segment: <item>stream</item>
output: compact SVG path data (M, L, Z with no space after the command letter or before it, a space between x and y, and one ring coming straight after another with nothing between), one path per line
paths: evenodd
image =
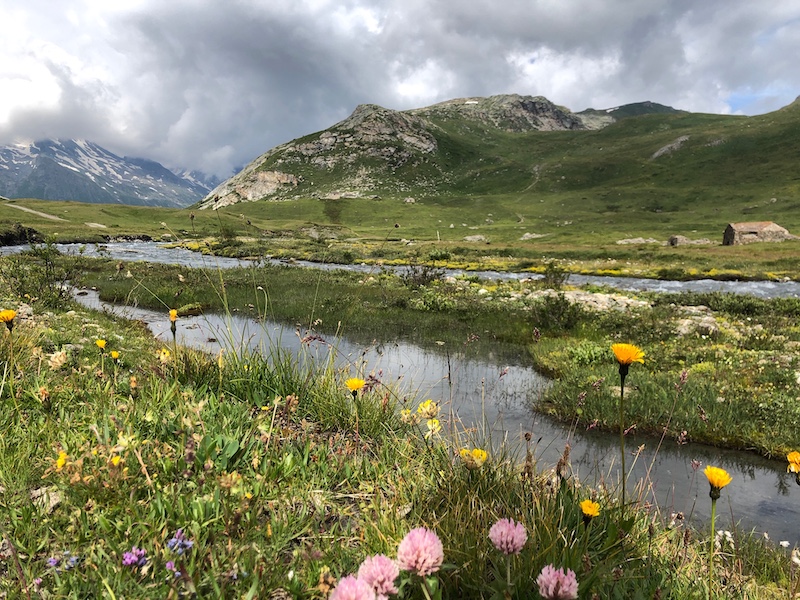
M571 274L566 282L574 286L599 285L629 291L678 292L686 291L697 292L716 292L746 294L761 298L789 297L800 298L800 281L723 281L708 279L676 281L629 277L598 276ZM261 261L208 256L182 248L166 248L155 242L133 241L109 243L100 245L62 244L55 245L61 252L75 254L82 251L86 256L103 256L120 261L141 261L180 265L187 267L222 269L258 265ZM282 260L264 257L264 263L332 270L341 269L365 273L378 272L382 269L389 269L395 272L404 272L408 267L396 266L388 267L363 264L341 264L321 263L299 260ZM538 279L543 276L532 273L523 273L488 271L468 271L457 269L442 269L445 275L456 276L468 275L490 280L505 280ZM29 245L0 246L0 255L14 254L29 249Z
M278 345L293 352L300 361L324 359L334 351L336 364L356 375L375 374L382 382L399 390L411 408L427 397L442 402L444 420L457 431L469 430L468 438L524 456L524 432L531 432L537 469L553 469L567 443L571 444L570 467L585 485L605 483L614 488L618 483L619 448L617 435L575 428L530 410L531 401L548 386L548 380L524 364L500 364L491 356L478 356L463 348L435 352L401 341L387 343L340 338L301 344L303 333L275 322L266 322L239 315L225 316L212 314L178 319L178 343L217 352L246 347L267 353ZM642 482L641 498L659 507L662 520L670 522L676 512L701 527L710 517L709 485L701 470L708 464L726 469L734 479L723 491L718 507L717 529L764 533L775 543L786 540L792 546L800 546L800 490L782 460L769 460L751 453L726 450L698 444L677 445L673 439L664 440L633 434L626 438L626 449L639 455L628 459L631 470L628 482L629 494ZM674 282L643 279L571 276L570 284L592 283L629 290L682 291L715 291L750 294L761 297L800 297L800 282L725 282L709 280ZM192 267L227 268L254 264L250 261L205 256L183 249L166 249L153 242L128 242L103 245L103 254L117 260L158 262ZM169 320L160 312L99 302L96 292L82 292L77 298L82 304L146 323L157 338L170 343ZM531 274L495 273L468 273L482 277L521 278ZM329 269L374 270L368 266L323 265ZM27 246L0 248L1 255L27 248ZM79 245L61 245L61 252L76 252ZM85 255L98 255L97 247L85 246ZM292 265L321 267L315 263L291 262Z

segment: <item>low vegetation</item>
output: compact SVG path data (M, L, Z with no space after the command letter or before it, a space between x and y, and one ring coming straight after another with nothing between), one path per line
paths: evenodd
M322 598L347 589L363 561L379 553L398 560L405 570L394 581L401 597L573 597L552 595L554 582L575 580L579 597L642 597L707 598L709 546L703 535L669 525L658 512L633 498L621 505L617 487L589 489L567 474L566 465L519 464L467 432L445 435L435 402L401 404L399 390L348 367L301 362L275 348L265 355L229 352L217 357L172 344L158 345L142 326L75 307L68 311L31 310L17 298L6 298L2 305L16 311L5 330L0 348L4 369L0 483L3 487L3 588L15 597L227 597ZM711 597L783 598L796 579L787 555L769 550L762 538L741 537L715 551ZM432 558L426 569L407 559L407 535L422 527L441 542L441 559ZM514 527L513 537L499 537L501 528Z

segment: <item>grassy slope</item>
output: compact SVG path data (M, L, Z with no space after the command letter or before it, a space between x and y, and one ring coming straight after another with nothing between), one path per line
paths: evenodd
M625 119L600 131L507 133L462 120L438 120L436 127L440 152L414 167L402 167L377 179L379 197L320 201L310 193L334 186L367 162L357 161L347 170L324 171L308 166L300 170L305 182L297 190L302 195L293 201L241 203L215 212L22 200L14 203L66 218L69 222L53 221L11 208L0 211L0 232L17 222L47 234L57 232L60 239L97 241L122 234L147 234L154 238L211 235L268 236L270 253L289 235L305 238L301 230L321 227L338 235L337 246L357 238L370 247L349 249L358 258L411 252L422 258L429 251L404 245L401 240L427 241L452 254L466 254L477 260L484 256L513 256L520 261L548 257L582 261L595 271L609 258L620 263L644 264L689 269L736 269L756 258L761 272L774 271L791 275L794 245L760 245L743 248L713 246L674 248L617 246L616 240L640 236L664 240L673 233L719 242L727 222L771 219L795 232L800 230L798 178L793 174L800 150L795 143L800 129L800 104L756 118L697 114L655 114ZM652 160L653 154L683 136L689 137L679 149ZM483 235L488 241L465 242L465 236ZM546 237L522 241L524 233L542 234ZM106 229L89 228L86 222L104 223ZM416 203L401 201L411 195Z

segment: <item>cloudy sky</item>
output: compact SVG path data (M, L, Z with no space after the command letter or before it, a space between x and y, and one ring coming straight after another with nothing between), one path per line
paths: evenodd
M57 0L0 0L0 144L54 137L89 139L117 153L155 159L171 167L195 168L224 177L273 146L324 128L348 116L359 103L373 103L397 110L418 107L453 98L511 93L543 96L574 111L648 100L695 112L759 114L785 106L800 94L800 2L739 0Z

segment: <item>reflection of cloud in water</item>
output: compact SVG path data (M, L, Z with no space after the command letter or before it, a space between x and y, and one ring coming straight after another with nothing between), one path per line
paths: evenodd
M590 487L602 483L615 490L618 486L619 447L617 433L577 430L527 409L548 382L529 367L500 365L478 357L468 357L463 353L439 354L402 341L360 344L347 339L326 338L303 345L300 338L306 334L272 323L261 323L245 317L205 316L178 320L178 343L203 347L215 353L221 348L248 348L268 353L277 345L297 355L318 361L335 352L335 365L362 370L364 374L379 374L382 381L397 388L409 407L429 397L442 402L443 411L471 430L475 442L484 443L484 431L495 447L504 442L515 456L525 456L524 431L532 432L534 456L539 469L551 469L560 458L567 442L571 445L571 468ZM709 485L702 471L708 464L726 469L734 479L724 490L718 509L720 527L731 528L730 515L741 522L742 531L767 531L772 540L786 540L799 545L800 490L783 461L771 461L753 454L723 450L698 444L676 445L674 438L666 438L654 458L659 439L632 435L626 441L626 451L633 453L644 444L638 458L626 461L631 468L628 489L635 490L637 481L646 486L642 498L660 506L663 519L668 520L672 511L680 511L699 524L706 522L710 514ZM167 343L172 339L166 314L127 307L113 307L115 313L146 322L155 335ZM95 295L81 297L81 301L96 308L100 306ZM693 458L702 463L695 472L691 465Z

